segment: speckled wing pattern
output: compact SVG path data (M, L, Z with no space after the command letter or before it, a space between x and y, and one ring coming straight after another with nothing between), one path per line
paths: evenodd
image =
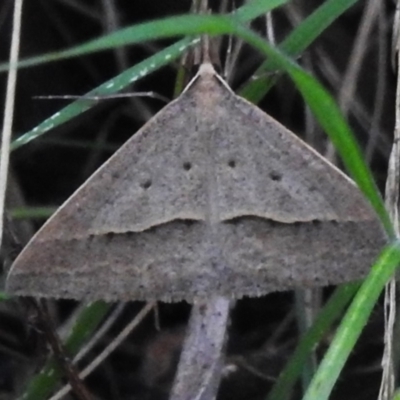
M215 295L234 297L255 296L296 287L334 284L363 278L386 240L378 219L353 182L335 167L275 120L250 103L234 94L210 68L204 68L181 96L161 110L71 196L32 239L13 264L8 277L7 291L21 295L83 299L130 300L192 300Z

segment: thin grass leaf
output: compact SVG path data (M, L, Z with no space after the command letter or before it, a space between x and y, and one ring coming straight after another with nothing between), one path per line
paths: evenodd
M281 69L285 70L298 88L317 120L328 135L333 143L347 170L371 204L380 218L389 236L394 237L393 228L382 199L367 165L363 159L361 151L351 129L343 117L340 110L333 99L318 81L278 50L269 45L258 35L246 27L237 25L234 29L236 34L270 58Z
M299 26L294 29L278 47L289 56L296 58L333 22L348 9L355 4L358 0L327 0L303 21ZM259 102L273 86L280 75L276 64L271 60L266 60L257 70L254 74L257 78L252 80L241 89L240 95L255 103Z
M145 76L163 66L168 64L186 51L188 47L196 42L193 38L186 38L168 47L125 71L117 76L111 79L84 95L85 96L95 96L108 95L119 91L127 87L137 80ZM24 145L37 138L48 131L64 123L95 106L98 102L83 98L73 102L48 118L34 128L13 141L10 150L14 150Z
M14 208L10 210L10 215L12 219L39 219L48 218L56 211L56 207L20 207L18 208Z
M178 20L184 19L188 27L192 26L194 20L200 23L209 20L208 24L215 24L215 19L221 18L217 16L210 19L211 16L201 15L185 15L146 23L127 28L66 51L76 55L81 54L82 48L91 48L94 52L93 46L98 50L119 46L127 40L131 43L136 43L144 40L160 38L168 32L175 36L184 28L184 33L188 33L181 21L179 27L176 26ZM113 94L127 87L136 81L144 77L182 55L190 46L200 40L196 38L185 38L130 68L87 93L82 97L99 96ZM26 144L52 129L66 122L91 108L98 103L94 101L83 98L70 104L15 140L10 147L12 151ZM247 21L260 15L286 2L287 0L257 0L240 7L233 17L223 17L228 20L231 18L235 21ZM197 28L195 33L206 33L209 25L204 25L199 32ZM45 62L45 58L52 55L45 55L34 58ZM60 59L65 58L65 52L57 53ZM160 30L159 25L168 25L168 29ZM25 61L35 65L34 60L30 59Z
M336 334L305 395L303 400L324 400L328 399L335 383L341 371L364 327L386 283L393 275L400 262L400 243L397 241L386 247L372 268L371 272L366 279L354 299L339 327Z
M334 19L342 13L357 0L329 0L320 7L297 28L287 38L282 44L282 49L291 54L296 55L306 48ZM136 76L143 77L180 56L193 42L187 38L181 41L126 71L122 74L112 79L85 95L102 95L114 93L126 87L134 81ZM91 108L95 102L82 99L69 105L14 141L12 145L13 150L27 143L53 128L65 122ZM171 33L167 28L167 32L160 32L157 27L159 23L167 24L173 35L177 34L174 28L176 21L167 19L138 25L113 33L113 37L107 42L109 35L97 40L97 46L93 45L98 49L110 48L108 46L123 44L129 35L130 43L146 40L146 32L152 31L152 38L158 37ZM256 0L238 9L235 15L236 19L242 21L250 20L284 3L282 0L273 2L262 0ZM265 95L266 91L272 86L273 82L264 76L246 86L241 95L256 102ZM268 60L256 73L277 68ZM184 16L190 27L194 23L186 17L193 17L202 20L210 16ZM80 54L81 46L68 50L74 54ZM27 65L35 65L35 60L26 60ZM36 57L45 62L47 55ZM90 48L92 41L82 46ZM64 58L62 52L57 54L60 59ZM5 63L2 67L8 67Z
M65 349L70 354L74 354L79 351L83 341L84 342L90 338L94 330L102 320L109 310L111 306L111 304L101 301L98 301L89 303L79 315L74 325L71 330L70 334L65 342Z
M277 50L272 48L253 32L245 27L238 27L237 34L267 55L283 69L288 73L300 91L308 105L321 125L330 137L348 170L379 216L389 236L394 238L394 231L388 215L368 167L364 161L359 148L352 132L332 98L320 84L311 76ZM352 304L349 311L341 325L341 329L329 350L314 378L304 400L324 400L328 398L333 387L346 360L369 316L371 311L385 284L392 275L400 261L400 247L397 242L386 249L369 274Z
M81 347L93 333L110 309L111 305L101 301L97 301L87 306L78 317L70 334L64 345L65 350L70 357L78 352ZM19 400L44 400L48 398L54 390L63 375L56 361L52 355L46 363L45 367L35 377L31 379L24 393L19 398Z
M315 347L327 333L335 321L342 315L343 311L347 306L359 288L361 283L350 283L337 288L318 315L313 324L307 332L301 339L296 349L293 353L285 367L279 376L277 381L267 396L267 400L289 400L292 394L293 388L302 372L304 364Z
M218 16L208 15L183 15L166 18L140 24L122 29L75 47L62 51L54 52L20 61L17 65L21 68L64 59L84 55L103 50L112 49L117 47L135 44L147 41L186 35L193 35L205 33L214 34L223 34L229 25L250 20L284 4L289 0L254 0L240 8L232 15L222 15ZM0 65L0 72L8 70L10 65L7 62Z
M329 136L336 149L340 155L345 166L361 190L371 203L379 216L389 236L394 238L394 231L388 214L368 166L363 159L361 151L349 126L342 116L341 112L336 104L321 85L317 84L314 78L299 69L295 68L290 75L294 79L303 95L307 104L324 130Z
M293 389L303 370L303 366L311 353L331 327L336 319L342 314L343 310L359 288L360 284L348 284L338 287L319 313L313 324L309 329L305 336L301 338L295 350L267 396L267 400L288 400L291 396ZM357 1L339 0L328 0L319 7L298 26L289 35L279 46L282 51L293 57L297 57L335 20ZM270 60L266 60L257 70L254 75L259 77L247 83L240 91L240 95L255 103L261 100L280 77L281 73L275 70L276 66Z
M11 296L4 292L0 291L0 301L5 301L11 299Z
M235 33L270 57L273 62L288 73L298 87L317 119L330 137L342 159L347 169L373 206L380 217L386 229L391 236L393 232L392 227L381 198L367 166L363 160L359 148L349 127L343 118L338 108L331 97L316 81L296 64L282 54L282 53L265 43L263 39L247 28L238 24L234 25L232 19L222 16L187 16L187 22L193 22L191 17L200 17L204 21L208 21L207 28L212 24L217 23L219 33ZM326 115L330 116L328 124ZM49 122L51 127L53 122Z
M243 22L250 21L288 2L288 0L272 0L274 1L268 0L254 0L248 2L244 5L233 12L231 15L239 21Z

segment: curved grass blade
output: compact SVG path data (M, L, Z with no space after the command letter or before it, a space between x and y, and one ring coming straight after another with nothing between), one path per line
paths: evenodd
M100 96L114 93L128 86L134 82L161 67L168 64L174 59L178 57L191 45L197 42L197 39L189 38L185 38L139 63L87 93L86 96ZM42 122L30 131L22 135L14 141L11 146L12 151L26 144L40 136L46 132L68 121L74 117L88 110L96 104L96 101L86 99L82 98L73 102Z
M242 26L237 28L236 34L270 57L276 64L287 72L298 88L318 121L331 138L347 169L376 211L380 218L389 236L394 239L394 232L391 222L368 167L361 156L361 152L351 131L337 106L331 97L319 83L307 73L277 50L270 47L258 36L247 28ZM366 279L350 308L332 345L312 381L309 389L306 394L305 400L324 400L328 398L335 382L346 360L369 316L371 311L385 284L392 275L400 261L400 244L396 242L384 250L381 256Z
M361 151L350 128L333 99L318 81L278 50L270 46L258 35L246 27L241 25L234 26L234 32L243 39L269 57L280 68L285 70L298 88L317 120L328 135L333 143L347 170L371 204L380 218L389 236L393 238L394 234L392 225L381 197L368 167L363 159Z
M348 9L355 4L358 0L327 0L296 27L278 47L289 56L294 57L298 56L333 22ZM253 79L243 87L239 94L252 102L257 103L262 99L275 83L279 76L279 71L277 74L277 65L270 60L266 60L256 71L254 74L257 78Z
M135 44L146 41L167 38L175 36L192 35L205 33L214 34L223 34L229 25L250 20L279 6L286 3L289 0L256 0L243 6L232 15L183 15L171 17L144 23L125 28L75 47L62 51L54 52L20 61L18 67L25 67L37 65L44 63L78 56L122 46ZM9 69L9 63L4 63L0 65L0 73Z
M323 400L328 399L334 385L343 367L363 329L386 283L393 275L400 262L400 242L396 241L386 247L372 268L371 272L366 279L354 299L339 327L334 338L309 387L303 399L304 400Z
M391 225L381 198L377 190L369 170L362 158L361 153L349 127L346 123L333 100L322 87L309 75L296 64L282 54L282 53L265 43L263 39L247 28L238 24L233 24L233 19L222 16L213 16L212 22L219 21L218 26L218 33L235 33L270 57L273 62L288 73L298 87L317 119L330 137L342 159L347 169L373 206L380 217L389 234L393 233ZM212 16L188 16L187 20L192 23L192 17L202 17L201 19L205 21ZM54 117L50 123L50 127L54 126ZM326 114L330 116L329 121L325 118ZM204 26L200 30L204 32ZM18 142L13 146L19 146ZM111 87L115 84L109 83Z
M316 118L331 140L342 159L345 166L363 193L369 200L379 216L389 236L394 238L394 231L390 219L378 190L376 186L369 168L364 160L360 149L349 126L344 119L338 107L332 99L321 85L316 85L316 81L302 70L295 68L290 74L297 84L304 97L307 104L313 112Z
M96 104L95 101L86 99L83 97L98 96L116 93L136 81L161 67L166 65L186 51L188 47L198 42L198 38L184 38L173 45L168 47L138 64L132 67L89 92L80 99L70 104L15 140L11 146L11 150L14 150L25 144L37 138L46 132L68 121L74 117L88 110ZM96 42L98 46L110 46L114 41L114 46L117 46L129 37L131 42L136 40L136 42L151 38L155 38L155 31L158 36L161 32L159 26L168 23L169 30L176 29L176 18L181 21L182 17L172 17L168 19L156 21L138 25L128 28L119 31L83 45L74 48L68 51L79 53L83 47L87 46L91 48L91 43ZM239 8L232 18L234 20L247 21L260 15L281 4L288 0L256 0ZM210 16L189 15L184 17L185 21L191 25L193 19L203 21L209 19ZM207 26L199 31L194 33L202 33L207 32ZM46 54L38 58L45 60ZM148 31L152 31L152 35L148 36ZM220 18L217 15L213 20ZM110 42L106 41L111 37ZM33 62L32 59L26 61ZM180 28L184 28L181 24Z
M281 47L290 54L298 54L318 36L332 21L357 0L330 0L325 3L288 36ZM87 96L113 93L127 86L134 81L137 73L142 77L166 64L180 55L193 43L188 39L183 39L175 45L153 56L115 78L110 80L87 94ZM11 149L15 149L25 144L51 129L69 120L73 117L87 110L93 106L95 102L82 99L71 104L13 142ZM160 21L163 25L169 20L161 20L135 26L113 33L109 43L106 36L83 46L91 48L90 43L97 42L97 46L108 48L113 44L124 43L129 35L131 40L141 41L148 37L147 33L151 30L154 39L154 32L161 33L158 28ZM235 19L242 21L247 21L284 3L282 0L274 1L256 0L240 8L235 14ZM255 101L259 100L274 82L270 81L269 86L257 80L248 85L240 94ZM275 69L269 60L259 70ZM191 15L186 17L203 20L210 16L195 16ZM82 46L70 50L72 53L81 51ZM176 29L175 21L170 21L168 26ZM38 57L42 60L46 60L46 55ZM62 52L57 55L63 59ZM30 64L35 62L30 58ZM194 24L190 19L189 25Z
M343 311L347 306L359 288L361 283L350 283L337 288L319 313L312 326L301 339L296 349L293 353L285 367L279 376L277 381L267 396L267 400L289 400L294 386L302 372L304 364L315 347L319 343L329 330L335 321L342 315Z

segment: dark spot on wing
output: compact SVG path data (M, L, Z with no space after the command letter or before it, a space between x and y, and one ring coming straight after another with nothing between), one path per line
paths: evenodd
M282 177L283 176L279 173L275 171L271 171L269 175L270 179L274 181L281 181Z
M184 162L183 165L183 167L185 171L189 171L192 167L192 164L189 162Z
M152 184L152 181L150 179L146 179L148 180L143 181L140 185L142 188L146 190L150 188Z
M236 161L233 159L232 159L228 161L228 166L233 169L234 168L236 167Z

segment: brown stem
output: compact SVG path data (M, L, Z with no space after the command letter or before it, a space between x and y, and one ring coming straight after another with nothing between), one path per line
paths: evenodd
M60 366L63 370L76 396L81 400L92 400L93 398L82 381L80 380L78 372L66 354L61 342L56 332L52 323L52 319L45 300L40 300L42 301L35 302L40 326L43 330L54 354Z

